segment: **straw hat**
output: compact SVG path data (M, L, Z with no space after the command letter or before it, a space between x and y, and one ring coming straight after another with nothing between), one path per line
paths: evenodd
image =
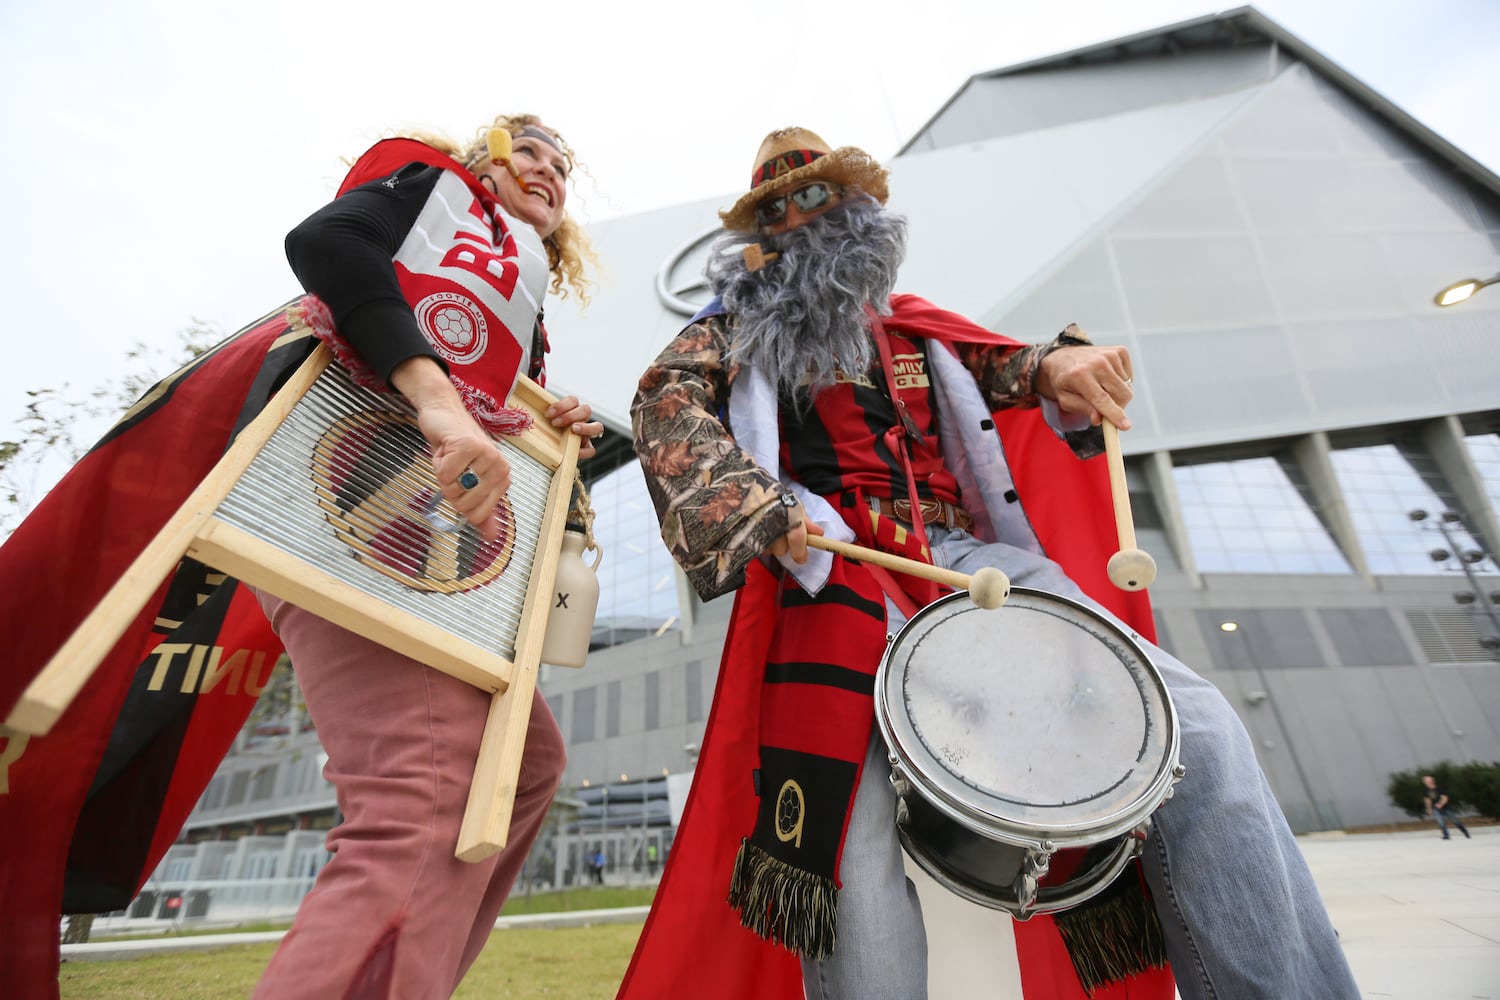
M778 191L791 190L809 181L822 178L847 186L857 187L884 204L888 198L887 171L866 152L854 147L841 147L830 152L828 145L821 137L806 129L791 127L773 131L765 137L756 155L750 190L728 210L719 213L725 229L737 231L755 231L755 206Z

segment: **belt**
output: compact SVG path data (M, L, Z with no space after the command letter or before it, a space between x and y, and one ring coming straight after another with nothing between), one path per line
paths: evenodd
M922 522L929 525L940 525L946 528L970 531L974 521L968 512L948 502L936 499L922 499L917 502ZM879 497L868 497L871 509L884 516L913 523L910 500Z

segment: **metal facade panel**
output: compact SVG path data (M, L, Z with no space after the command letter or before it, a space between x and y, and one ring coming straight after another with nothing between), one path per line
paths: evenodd
M1235 48L1080 65L1058 65L1010 74L976 77L944 110L908 152L937 149L1027 133L1088 120L1216 96L1266 82L1271 64L1271 47L1269 42Z

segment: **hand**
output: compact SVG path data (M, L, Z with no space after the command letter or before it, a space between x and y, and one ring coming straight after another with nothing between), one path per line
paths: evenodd
M1120 430L1128 430L1131 424L1123 409L1133 397L1131 360L1124 346L1073 345L1059 348L1046 356L1039 367L1034 388L1041 395L1056 401L1064 411L1088 414L1092 425L1099 425L1106 418Z
M470 416L445 372L428 357L416 357L402 363L393 370L390 382L409 400L417 411L418 427L429 445L435 477L445 499L490 542L499 538L500 526L493 514L510 485L510 466L488 433ZM472 472L480 482L468 490L457 480L466 472Z
M772 543L766 551L769 555L779 558L790 553L794 562L800 565L806 562L808 549L807 542L808 535L825 535L824 529L816 522L804 520L802 506L792 508L793 527L785 534Z
M579 451L580 459L592 458L596 453L595 441L604 434L604 423L592 419L592 411L589 404L583 403L573 396L567 396L556 401L547 408L546 415L554 427L560 428L571 425L572 432L585 439Z

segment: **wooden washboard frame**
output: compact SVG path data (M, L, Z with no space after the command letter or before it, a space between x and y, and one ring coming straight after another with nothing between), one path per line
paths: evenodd
M4 724L14 731L38 736L47 734L150 598L183 558L192 558L493 694L455 855L472 863L490 856L505 846L536 683L552 589L575 478L581 437L551 426L543 413L554 398L530 379L521 376L507 404L529 410L535 423L523 434L502 439L516 477L517 460L530 461L550 479L521 600L512 656L486 648L339 579L222 517L221 507L263 449L330 365L332 352L321 344L238 437L211 471L25 690Z

